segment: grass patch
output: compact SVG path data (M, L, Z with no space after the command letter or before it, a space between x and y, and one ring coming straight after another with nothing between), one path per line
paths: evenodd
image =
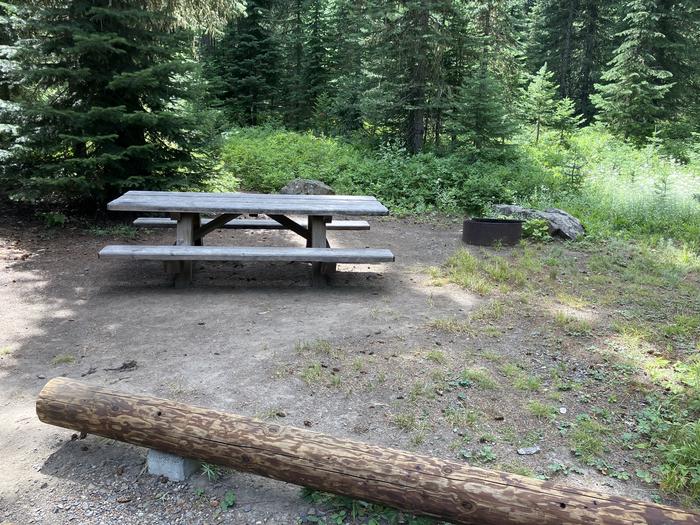
M429 350L425 355L426 359L437 364L446 364L447 359L443 351L437 350Z
M443 416L446 422L453 428L473 428L479 421L481 417L480 413L474 410L465 408L460 406L461 407L448 407L443 410Z
M324 339L318 339L313 341L298 341L295 345L295 351L300 354L313 353L330 356L336 355L335 354L332 344L328 341Z
M696 315L676 315L674 318L672 323L665 326L662 330L663 335L667 337L677 337L686 338L691 336L699 330L700 326L700 316Z
M56 366L64 364L71 364L75 363L75 357L71 355L67 354L59 354L54 357L51 362L52 366Z
M506 310L505 305L502 301L492 301L479 307L473 312L470 314L470 318L475 320L490 321L496 321L500 319L504 316Z
M468 368L461 371L460 378L462 381L482 389L497 389L497 384L488 371L482 368Z
M554 321L556 325L564 329L568 335L579 336L590 335L592 331L592 326L589 321L572 316L562 311L557 311L554 317Z
M408 432L415 430L417 427L417 419L414 413L408 412L402 412L394 415L392 419L392 423L397 427L403 431Z
M527 405L527 409L535 418L551 421L556 420L557 410L554 406L548 405L537 400L531 400Z
M609 433L609 428L591 417L585 414L578 417L569 435L572 451L576 456L580 457L585 461L589 462L602 456L605 451L605 443L606 437Z
M308 385L316 384L320 382L323 374L321 364L316 362L308 366L302 371L301 376L302 380Z
M521 374L514 378L513 382L513 386L519 390L527 391L536 392L540 391L541 387L541 379L536 376L532 375L527 375L524 371Z
M469 322L467 321L461 321L453 317L452 318L436 319L430 322L428 326L432 329L443 332L456 334L463 333L470 333L473 331Z
M7 356L11 355L13 353L13 349L11 347L8 346L0 348L0 357Z

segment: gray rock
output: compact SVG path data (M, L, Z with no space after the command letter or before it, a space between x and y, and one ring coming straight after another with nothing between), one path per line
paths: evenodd
M540 452L540 447L536 445L535 446L524 448L519 448L516 452L520 455L532 455L537 453Z
M282 188L279 193L282 194L305 195L334 195L335 191L329 186L321 181L308 179L294 179Z
M493 206L494 210L497 214L512 216L526 220L533 219L545 219L549 224L549 231L551 235L573 240L585 233L585 230L580 221L563 210L552 208L543 211L526 208L520 206L512 205L499 204Z

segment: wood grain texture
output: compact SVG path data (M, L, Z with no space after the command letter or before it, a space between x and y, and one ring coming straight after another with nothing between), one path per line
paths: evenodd
M244 213L318 215L387 215L389 210L373 197L342 196L288 195L234 193L162 192L129 191L108 204L108 209L114 211L140 211L181 213L211 213L222 214L227 213L240 214Z
M308 221L309 229L308 227L309 235L308 240L311 248L324 248L329 247L326 229L326 218L323 216L309 216ZM328 282L321 262L314 262L312 265L312 285L316 287L324 287Z
M177 222L176 231L176 247L190 247L194 245L195 239L195 231L196 225L199 221L199 214L182 213ZM174 280L174 284L176 288L184 288L191 284L193 276L193 265L191 260L181 260L178 271L175 275Z
M50 380L40 393L36 405L37 416L45 423L118 440L326 491L390 505L412 512L447 520L453 523L490 525L511 523L539 525L570 524L700 524L700 515L679 509L568 487L511 474L471 467L464 464L366 444L166 400L117 392L66 378L58 378Z
M271 230L288 229L274 219L234 219L218 227L222 229L234 229ZM177 221L164 217L142 217L134 220L133 225L137 227L154 228L175 228ZM326 224L328 230L344 231L345 230L370 230L370 225L367 221L359 220L335 220ZM293 219L301 228L308 228L307 219ZM203 218L201 220L202 225L206 225L213 219Z
M270 261L293 262L367 263L394 262L394 255L390 250L384 249L353 248L349 249L278 247L259 247L185 246L137 245L110 245L103 248L99 253L99 258L119 258L139 260L171 260L194 261Z

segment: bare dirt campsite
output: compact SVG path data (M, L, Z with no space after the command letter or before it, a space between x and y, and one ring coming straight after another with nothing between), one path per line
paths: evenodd
M192 288L174 289L158 262L98 260L96 253L106 244L165 243L173 233L119 226L49 228L7 212L0 228L0 299L4 306L0 326L0 520L4 523L246 523L432 523L376 505L363 504L207 464L183 483L147 475L144 449L90 435L86 437L38 422L34 410L36 396L49 378L63 376L138 394L147 394L357 440L638 499L687 506L692 504L659 491L656 455L643 431L652 393L665 394L656 381L673 355L697 344L698 272L681 254L628 249L608 244L528 243L510 248L465 248L460 241L461 221L449 218L375 219L371 231L330 233L329 239L358 246L382 246L393 250L397 262L374 266L342 265L329 288L310 288L307 264L198 263ZM298 243L290 232L219 231L207 237L209 245L225 244L233 236L238 244Z

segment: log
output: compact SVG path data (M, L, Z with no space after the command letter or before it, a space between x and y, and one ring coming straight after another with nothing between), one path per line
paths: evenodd
M625 524L636 523L659 524L700 524L700 515L679 509L556 484L511 474L473 467L460 463L352 441L227 413L156 398L117 392L66 378L55 378L48 382L39 395L36 406L38 418L46 423L201 460L320 490L385 504L413 513L442 519L457 524L480 524L484 525L512 523L537 525L550 524Z

